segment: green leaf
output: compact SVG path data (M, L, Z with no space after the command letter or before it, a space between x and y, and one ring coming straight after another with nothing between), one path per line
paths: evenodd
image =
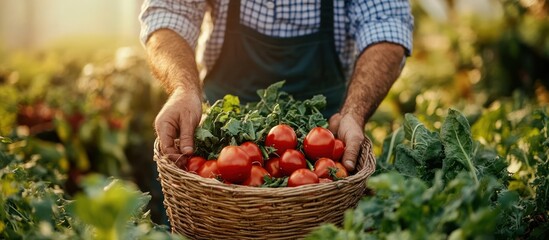
M410 141L412 152L411 150L411 155L414 156L414 159L423 165L429 164L428 161L439 161L442 154L442 144L438 133L428 130L414 115L410 114L405 114L404 130L406 138ZM438 165L440 163L434 163L434 165Z
M280 81L270 85L270 86L265 89L261 89L257 91L258 96L263 100L268 103L271 103L275 101L279 97L278 93L279 91L285 83L285 81Z
M210 131L202 127L198 127L195 131L195 137L198 141L202 142L205 146L205 147L210 148L213 146L215 146L219 140L219 138L214 136Z
M62 118L55 118L55 121L56 131L58 135L62 142L68 142L70 141L73 134L73 131L69 123L69 122Z
M232 118L228 120L228 122L220 129L227 132L231 136L237 136L241 131L241 121L234 118Z
M440 136L441 134L442 143L444 147L445 158L443 162L443 169L447 178L452 179L461 168L467 169L471 177L478 183L479 181L477 176L478 172L473 161L473 141L470 126L466 118L458 111L453 109L449 109L448 115L442 126Z
M285 187L287 186L288 178L289 177L284 177L276 178L265 175L264 178L264 183L260 186L263 187L272 188Z
M438 169L442 167L442 160L444 156L443 147L438 133L428 130L413 114L406 114L404 123L402 128L397 129L394 133L384 140L384 148L382 154L382 159L379 164L381 169L394 169L409 177L416 177L431 181L434 176L434 172ZM395 156L388 159L392 162L386 162L389 160L382 160L387 158L389 154Z
M0 143L7 144L13 143L13 141L9 138L1 136L0 137Z
M420 177L420 168L422 167L418 161L416 160L417 156L415 156L414 152L404 144L397 145L394 167L398 172L407 177Z
M402 131L402 128L399 128L396 130L388 136L386 137L383 143L382 152L377 162L386 168L387 168L388 165L393 165L395 161L396 149L397 145L404 142L405 136L404 131Z
M108 180L99 175L91 175L83 181L84 192L76 195L74 203L74 210L78 217L85 223L93 226L102 234L108 235L114 232L115 236L124 233L123 229L132 216L135 216L148 202L151 197L143 195L134 187L118 180Z
M233 95L227 94L228 95L224 96L222 104L222 110L225 112L232 112L239 113L240 111L240 102L238 97Z

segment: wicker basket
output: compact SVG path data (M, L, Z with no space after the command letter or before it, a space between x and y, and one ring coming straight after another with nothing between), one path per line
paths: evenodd
M370 140L366 138L362 145L360 156L357 162L357 173L340 181L295 187L277 188L263 188L223 184L214 179L207 179L177 168L175 164L163 157L159 150L158 140L155 144L154 159L157 163L158 171L164 197L164 204L173 232L180 233L191 239L298 239L304 237L314 228L324 223L340 224L343 219L344 211L355 206L360 199L365 194L367 178L375 171L375 159L372 153Z

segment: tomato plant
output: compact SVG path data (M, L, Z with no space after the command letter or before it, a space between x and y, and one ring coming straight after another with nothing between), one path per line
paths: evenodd
M309 159L315 161L322 157L331 158L333 154L334 146L335 142L335 138L332 132L325 128L319 127L315 127L309 131L304 140L303 144L303 148L305 153Z
M249 157L244 150L237 146L227 146L222 149L219 155L217 162L218 167L222 178L232 183L240 183L247 179L250 173L252 166L252 162Z
M261 150L258 145L253 142L248 141L243 143L239 146L239 147L245 151L250 158L252 162L252 164L257 164L261 166L265 165L264 164L263 157Z
M331 159L334 161L340 161L344 153L345 147L345 145L342 140L338 139L335 139L334 146Z
M336 168L336 163L332 160L328 158L320 158L315 162L314 169L314 173L320 178L330 178L329 171L330 173L330 169Z
M197 174L200 176L207 178L216 178L221 175L218 167L217 160L208 160L197 170Z
M297 137L295 131L288 125L284 124L280 124L270 129L265 141L265 146L275 147L276 151L276 155L280 156L288 149L295 149L297 145Z
M313 172L311 170L302 168L303 169L298 169L291 174L288 180L288 187L295 187L303 185L319 183L319 179L317 175Z
M271 176L276 178L283 177L284 175L281 171L279 166L280 160L281 159L277 157L273 157L266 162L265 167L265 168L267 171Z
M307 163L305 157L300 151L292 149L289 149L284 152L285 153L281 156L279 164L279 168L283 175L288 176L298 169L307 168Z
M262 167L257 165L253 165L249 176L242 184L242 185L251 186L261 186L265 181L265 176L267 176L271 177L271 175Z
M199 168L207 161L206 159L200 156L194 156L189 159L186 162L184 170L189 171L187 172L192 172L196 173Z

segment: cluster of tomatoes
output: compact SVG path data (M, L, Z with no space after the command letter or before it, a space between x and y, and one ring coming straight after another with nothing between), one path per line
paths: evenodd
M195 156L189 159L184 166L178 166L187 171L195 173L203 177L220 179L226 183L253 186L260 186L264 184L266 175L271 179L288 177L287 186L291 187L322 182L329 182L347 177L348 173L344 166L339 162L343 154L345 146L341 140L335 138L330 130L318 126L310 130L303 142L303 152L297 149L298 143L296 133L289 125L280 124L270 129L264 143L264 147L272 147L277 150L265 161L260 147L252 142L245 142L238 146L227 146L222 149L217 160L207 160L199 156ZM315 165L312 169L308 167L307 159Z

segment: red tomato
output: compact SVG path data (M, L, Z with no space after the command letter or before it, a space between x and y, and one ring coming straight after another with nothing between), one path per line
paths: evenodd
M268 160L265 165L265 168L267 171L272 177L279 178L284 176L279 168L280 158L276 157L275 157Z
M319 183L326 183L333 182L333 180L329 178L319 178Z
M197 170L197 174L200 176L207 178L215 178L220 175L219 169L216 160L208 160Z
M317 159L322 157L331 158L332 156L335 142L335 138L332 132L325 128L319 127L315 127L307 134L304 140L303 144L304 152L308 156L310 160L316 161Z
M340 179L344 178L348 176L348 173L345 167L340 162L336 162L336 165L337 171L335 175L336 177Z
M330 178L329 171L330 168L336 168L336 163L332 160L328 158L320 158L315 162L314 169L314 173L320 178Z
M257 165L253 165L251 170L250 175L242 184L242 185L253 186L261 186L264 182L264 176L266 175L270 176L270 174L262 167Z
M107 121L110 128L114 130L121 130L124 125L124 119L120 117L116 117L110 116L112 117L108 117Z
M259 164L259 166L263 166L264 162L262 153L258 145L252 142L243 142L239 147L245 151L248 155L250 158L252 162L252 164Z
M196 173L199 168L206 162L206 159L202 157L198 156L194 156L187 160L187 162L184 169L185 170L189 172L193 172Z
M336 139L335 139L333 151L332 156L332 160L335 161L340 161L342 156L343 156L344 151L345 147L345 145L342 140Z
M309 184L319 183L319 179L317 175L313 172L308 169L299 169L294 172L291 175L288 180L288 187L294 187Z
M250 173L252 166L252 162L249 157L244 150L237 146L225 146L221 151L218 158L217 163L221 176L223 179L233 183L240 183L247 179Z
M295 149L297 145L297 137L295 131L288 125L284 124L280 124L270 129L265 141L265 146L275 147L277 150L276 152L279 157L288 149Z
M290 175L295 171L299 169L306 168L307 166L306 160L305 157L300 151L292 149L287 149L283 154L280 159L279 165L279 169L280 169L283 175L288 176Z

